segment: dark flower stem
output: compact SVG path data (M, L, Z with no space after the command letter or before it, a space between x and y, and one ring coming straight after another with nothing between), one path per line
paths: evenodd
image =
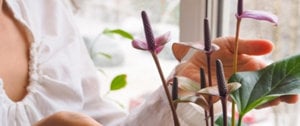
M222 105L223 115L223 126L227 126L227 101L228 93L226 87L226 83L223 69L223 65L221 61L221 60L218 59L216 62L216 68L217 80L219 92L220 97Z
M208 16L208 0L204 1L206 2L205 12L204 27L204 43L205 41L204 46L205 46L204 49L206 53L207 64L208 76L208 86L212 87L210 86L212 86L211 69L211 65L210 67L211 61L211 56L210 56L212 52L211 49L211 42L210 33L209 22L207 18ZM214 109L212 101L212 96L209 96L208 98L209 110L209 114L210 118L211 126L214 126Z
M205 3L205 11L206 9L205 13L205 17L208 17L208 0L206 0Z
M178 81L177 77L175 77L173 78L172 91L172 100L174 101L178 99ZM177 107L177 103L174 103L175 110Z
M170 93L167 87L167 83L164 77L159 61L155 51L155 45L154 38L152 30L150 23L148 19L148 17L145 11L142 11L141 15L142 17L144 28L146 38L148 46L148 50L150 51L159 73L163 86L165 93L167 97L167 99L171 109L174 123L175 126L180 126L180 125L176 111L173 103L171 97Z
M211 53L206 53L207 64L208 78L208 86L211 87L212 85L211 69L211 64L210 66L211 62ZM214 126L214 109L212 101L212 96L209 96L208 99L209 108L209 112L210 118L211 126Z
M151 52L152 56L154 60L160 76L161 80L163 84L163 87L169 103L172 113L174 124L174 126L180 126L179 120L177 115L175 107L171 99L171 96L168 90L166 81L165 80L160 64L156 54L154 53L156 52Z
M211 88L212 84L211 69L211 53L212 53L211 49L211 45L210 32L208 20L206 17L204 20L204 40L205 44L203 45L205 45L204 49L206 54L207 65L208 75L208 86L210 86ZM209 111L211 126L214 126L214 109L212 101L212 96L209 96L208 101L209 107Z
M205 72L203 68L200 68L200 78L201 80L200 89L206 88L206 81L205 76ZM204 109L205 119L206 126L209 126L208 118L208 114L206 109Z
M228 123L227 122L228 118L227 120L227 98L228 96L227 95L223 97L220 97L221 102L222 106L223 114L223 126L227 126Z

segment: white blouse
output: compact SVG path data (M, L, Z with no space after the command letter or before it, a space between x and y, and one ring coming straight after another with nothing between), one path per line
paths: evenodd
M29 126L42 119L56 112L63 111L72 111L84 113L92 117L101 123L106 126L126 125L131 126L173 126L172 118L168 104L161 87L156 91L153 94L142 107L135 112L128 114L121 110L114 104L106 100L100 96L100 84L99 75L89 55L77 29L74 26L71 15L62 3L58 0L4 0L12 11L15 17L27 30L30 36L27 36L31 39L30 60L30 83L27 88L28 94L20 102L14 102L8 98L3 88L3 82L0 76L0 126ZM180 104L177 110L180 116L181 124L190 126L195 125L200 125L204 123L200 108L193 105L185 104Z

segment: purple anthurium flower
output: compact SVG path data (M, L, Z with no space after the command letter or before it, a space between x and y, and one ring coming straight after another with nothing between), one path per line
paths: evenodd
M164 90L168 100L172 114L174 123L174 126L180 126L180 123L177 115L175 106L173 102L172 103L171 95L169 92L167 85L168 85L166 80L165 82L165 79L159 62L158 58L156 54L160 52L169 39L169 33L166 33L168 34L162 36L155 39L153 35L152 29L146 13L145 11L142 11L141 14L143 22L145 35L146 38L146 42L140 41L133 41L132 43L133 47L138 48L136 49L146 50L150 52L155 63L161 79L163 87Z
M151 25L148 19L147 13L144 11L142 11L141 15L142 17L144 28L145 35L146 39L146 43L145 41L137 40L133 40L132 43L133 47L137 49L150 51L152 53L158 54L163 48L165 44L169 41L170 37L170 32L167 33L154 39L154 36L152 30Z
M220 98L221 94L218 91L218 87L217 85L209 87L202 88L198 83L191 79L183 76L176 76L177 80L177 84L178 88L182 91L178 94L177 101L178 102L193 102L201 106L206 109L210 108L209 107L207 102L208 98L208 96L212 96L212 103L213 103L217 102ZM222 88L226 89L225 93L229 94L235 91L241 87L241 84L236 82L232 82L225 85L223 86L226 86Z
M240 15L236 15L238 19L239 18L250 18L258 20L262 20L270 22L275 24L276 26L278 23L278 17L275 15L271 13L263 11L252 10L248 10L246 11L242 11L244 12Z
M157 54L162 51L162 48L163 50L165 44L170 40L170 32L168 32L164 34L156 38L155 37L154 44L154 48L156 54L157 52ZM138 40L139 39L134 39L132 42L132 46L137 49L144 50L149 50L149 51L152 49L149 49L148 44L146 41Z
M261 20L270 22L275 24L276 26L278 23L278 17L275 15L269 12L263 11L252 10L248 10L244 11L243 8L243 0L239 0L238 3L238 8L236 16L238 19L245 18L251 18L257 20Z

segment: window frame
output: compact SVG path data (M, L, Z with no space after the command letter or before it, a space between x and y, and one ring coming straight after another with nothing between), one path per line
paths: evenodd
M205 17L205 4L206 0L181 0L180 3L180 11L179 26L179 30L180 34L179 37L180 41L190 42L191 41L203 41L203 36L204 34L202 28L203 30L203 21ZM229 14L229 3L222 0L209 0L208 7L209 8L208 13L208 20L210 21L211 37L214 38L222 36L224 33L228 33L228 27L229 19L224 17Z

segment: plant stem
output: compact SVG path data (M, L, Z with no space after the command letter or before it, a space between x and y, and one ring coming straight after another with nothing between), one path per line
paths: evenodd
M238 70L237 71L238 57L238 44L239 36L240 28L241 18L237 18L236 28L235 43L234 55L233 68L233 73L235 74ZM232 101L232 108L231 115L232 119L231 120L231 125L234 126L235 126L235 103L236 102Z
M221 99L223 114L223 126L227 126L227 96L225 97L221 96L220 100Z
M173 78L172 93L172 101L174 101L178 99L178 81L177 77L175 77ZM174 105L175 111L177 108L177 103L172 104Z
M204 48L206 55L207 64L208 76L208 86L210 87L212 86L211 69L211 65L210 67L211 62L211 58L210 56L212 52L211 47L210 31L209 26L209 22L207 18L207 17L205 17L204 22ZM212 96L209 96L208 98L209 110L209 114L210 118L211 126L214 126L214 110L212 100ZM206 1L206 13L205 15L207 16L208 2L207 0Z
M211 65L211 59L210 54L212 53L208 52L206 54L207 62L208 78L208 86L211 87L212 85L211 69L210 63ZM212 96L209 96L208 101L209 107L209 111L211 126L214 126L214 109L212 101Z
M240 29L241 19L238 18L237 21L236 28L235 41L234 56L233 68L233 72L236 73L237 71L238 57L238 46L239 46L238 42Z
M207 109L206 111L204 108L205 120L206 126L209 126L208 115Z
M238 124L236 125L241 126L242 124L242 119L244 115L239 115Z
M205 72L203 68L200 68L200 77L201 81L200 85L200 89L206 88L206 81L205 76ZM205 119L206 126L209 126L208 118L208 114L206 109L204 109Z
M180 125L176 111L173 103L171 97L170 93L167 87L167 84L164 77L159 61L157 55L156 56L155 52L151 52L151 54L154 60L160 76L163 86L166 96L167 96L168 102L170 106L172 113L174 124L174 126L180 126Z

